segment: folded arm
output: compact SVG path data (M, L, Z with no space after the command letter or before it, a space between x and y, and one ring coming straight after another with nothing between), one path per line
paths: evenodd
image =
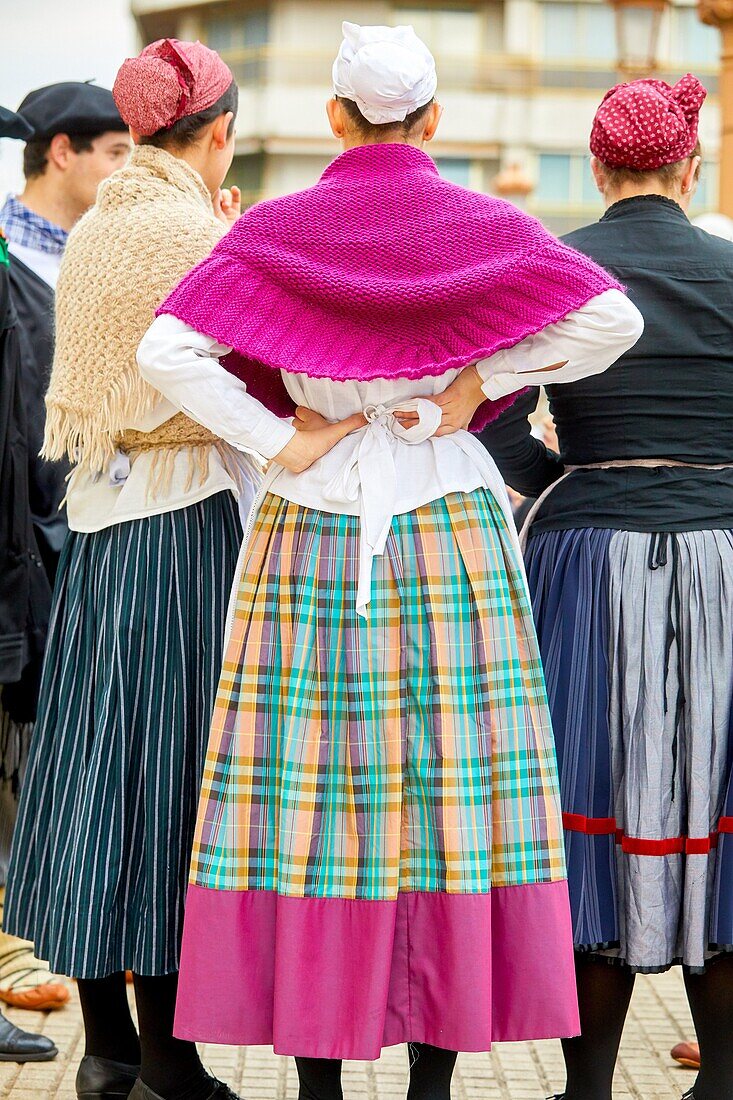
M362 416L355 417L316 431L300 434L292 424L274 414L248 392L245 383L228 372L218 360L230 353L232 349L195 330L175 317L164 314L155 319L139 346L136 358L143 377L181 411L210 430L237 449L255 452L296 472L304 471L348 433L365 424Z
M496 400L529 386L568 383L590 375L602 373L638 340L643 330L643 320L638 310L621 291L610 290L594 298L582 308L513 346L465 368L444 392L430 399L442 407L443 421L437 435L444 435L468 427L476 410L486 398ZM401 414L397 418L408 428L414 421L414 416Z
M562 321L478 364L477 368L483 380L482 391L490 398L501 397L524 386L537 387L545 383L569 383L590 375L602 373L638 340L643 330L643 320L637 308L619 291L611 290L593 299L583 308L572 313ZM478 435L496 462L504 479L512 488L526 496L537 497L563 473L563 465L560 457L532 434L528 418L536 407L539 392L534 387Z
M635 344L642 334L644 325L640 312L624 294L617 290L610 290L593 298L584 306L532 336L477 363L476 368L481 378L483 394L492 401L528 386L569 383L591 375L602 373Z

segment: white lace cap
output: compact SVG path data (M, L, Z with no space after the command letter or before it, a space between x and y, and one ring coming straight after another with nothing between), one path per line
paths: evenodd
M401 122L411 113L433 100L437 87L436 65L433 56L411 26L388 27L382 26L362 27L354 23L343 22L344 39L333 67L333 82L335 95L354 101L366 119L374 125Z

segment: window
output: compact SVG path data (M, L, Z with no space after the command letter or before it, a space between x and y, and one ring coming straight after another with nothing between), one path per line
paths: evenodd
M436 158L436 162L440 173L444 178L462 186L467 188L471 186L472 164L469 159L459 158L444 158Z
M405 5L398 5L393 10L393 22L398 25L412 25L417 35L422 38L431 50L437 54L468 56L474 56L481 51L481 17L476 8L470 5L451 5L450 9L433 8Z
M206 28L206 38L208 46L218 52L231 68L239 83L244 84L256 82L264 76L264 58L263 47L269 43L269 12L264 9L238 15L210 19Z
M247 207L260 200L262 196L264 181L264 153L259 152L250 154L235 156L229 173L225 182L225 186L230 187L235 184L242 190L242 207Z
M696 7L680 7L673 9L672 18L673 59L685 70L697 65L716 67L719 61L721 49L721 37L717 28L706 25L701 22Z
M544 206L559 207L598 207L601 200L592 175L589 158L583 155L557 154L540 154L538 184L534 197L537 203Z
M495 193L495 181L501 170L501 161L499 157L495 157L483 161L481 175L481 190L487 193Z
M601 200L599 192L592 171L589 157L582 157L582 190L581 200L583 205L593 205L598 204Z
M454 183L478 192L491 193L495 179L500 169L500 163L498 157L472 159L459 157L436 157L436 163L441 176Z
M538 200L554 205L561 205L568 204L570 200L572 159L569 155L542 154L539 159L540 163L539 179L536 194Z
M537 187L532 197L532 205L536 208L549 209L561 214L563 209L601 210L602 200L595 184L588 155L543 153L539 157L539 170ZM715 210L717 205L719 167L717 163L704 161L700 180L691 205L691 217L709 210Z
M716 211L718 202L718 188L719 166L716 162L703 161L701 174L696 191L693 197L690 209L690 215L693 219L696 215L709 211Z
M604 61L614 60L616 53L614 12L608 3L582 3L548 2L543 5L544 29L544 54L546 58L561 60Z
M226 52L254 48L267 44L269 40L269 15L267 9L243 14L212 19L208 25L207 43L211 48L221 52Z

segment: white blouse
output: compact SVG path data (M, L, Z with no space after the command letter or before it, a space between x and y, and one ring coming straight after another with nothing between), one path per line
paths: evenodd
M262 478L261 464L257 458L232 447L229 463L225 466L218 452L211 447L208 458L208 472L202 480L196 468L192 478L191 451L186 447L175 453L165 491L154 492L153 473L154 452L141 452L131 459L119 450L104 473L94 474L85 469L75 468L70 476L66 496L68 527L75 532L91 533L120 523L133 521L191 506L219 492L231 491L238 499L243 524L246 519ZM127 429L150 433L180 411L162 396L154 409L126 425ZM236 478L230 471L236 469Z
M259 496L269 492L306 507L361 517L360 568L357 608L362 615L369 600L373 556L382 555L393 517L451 493L488 488L510 516L505 489L497 468L483 446L466 430L436 438L441 419L440 408L427 399L444 391L460 372L453 370L436 377L340 382L282 371L283 381L292 399L334 422L361 411L369 423L344 439L307 470L297 475L272 461ZM222 368L218 360L232 350L167 314L156 318L138 348L138 362L143 376L175 406L241 451L255 451L273 460L296 432L289 422L277 417L248 393L245 384ZM496 399L529 385L569 382L604 371L640 338L643 320L635 306L620 292L611 289L541 332L477 364L486 397ZM392 413L412 408L419 413L419 423L409 429L401 428ZM559 363L563 365L548 373L544 369Z

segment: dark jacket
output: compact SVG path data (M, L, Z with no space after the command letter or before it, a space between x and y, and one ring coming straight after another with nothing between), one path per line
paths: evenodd
M507 482L527 495L537 496L562 473L564 465L583 465L624 459L663 458L700 465L733 462L733 244L694 227L676 203L660 196L639 196L614 204L600 221L569 234L564 240L612 272L623 284L644 317L645 331L638 343L605 373L565 385L546 387L560 442L560 460L531 436L526 417L536 404L536 391L522 399L482 434L482 440L494 457ZM553 490L537 516L533 531L588 526L653 531L733 528L733 470L711 471L664 467L577 471Z
M17 722L31 721L35 716L38 684L50 609L51 591L35 537L30 507L29 480L29 440L18 326L12 298L8 265L0 261L0 502L0 678L3 694L3 709Z
M70 467L66 463L48 462L39 457L45 430L45 395L49 384L54 348L54 291L28 267L15 257L11 257L10 276L14 306L17 314L22 366L22 381L27 413L30 474L29 479L30 504L38 545L52 585L59 555L67 533L66 513L60 506L66 491L66 477Z

